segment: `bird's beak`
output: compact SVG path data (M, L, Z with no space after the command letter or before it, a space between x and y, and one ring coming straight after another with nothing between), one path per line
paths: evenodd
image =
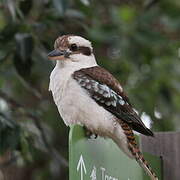
M69 57L70 53L65 50L62 50L56 49L52 51L48 54L48 58L51 60L62 60Z

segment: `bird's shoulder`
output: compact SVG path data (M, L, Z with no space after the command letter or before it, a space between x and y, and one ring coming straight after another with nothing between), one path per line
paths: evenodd
M122 86L118 80L108 71L104 68L99 66L92 66L94 67L84 68L83 68L79 70L74 72L73 77L75 77L79 75L81 76L85 75L83 76L89 77L96 81L109 87L125 100L130 105L131 105L128 97L123 90Z

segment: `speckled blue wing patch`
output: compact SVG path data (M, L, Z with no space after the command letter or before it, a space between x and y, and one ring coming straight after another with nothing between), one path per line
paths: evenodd
M131 106L128 101L126 101L127 98L120 95L116 92L109 86L106 84L96 80L97 79L90 76L90 75L85 73L83 68L83 71L81 70L74 72L73 77L81 87L85 89L91 98L95 100L99 105L104 107L106 110L110 112L118 118L126 122L127 123L135 130L146 135L153 135L151 131L145 127L145 126L138 115L136 113Z

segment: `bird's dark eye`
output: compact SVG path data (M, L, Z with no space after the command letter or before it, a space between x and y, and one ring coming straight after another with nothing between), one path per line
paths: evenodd
M70 50L73 51L77 51L78 48L76 44L72 44L70 47Z

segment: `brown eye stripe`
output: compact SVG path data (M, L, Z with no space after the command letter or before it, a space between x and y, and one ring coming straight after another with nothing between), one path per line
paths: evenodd
M80 46L79 48L78 46L78 51L85 55L89 56L90 54L91 56L91 49L88 47Z

